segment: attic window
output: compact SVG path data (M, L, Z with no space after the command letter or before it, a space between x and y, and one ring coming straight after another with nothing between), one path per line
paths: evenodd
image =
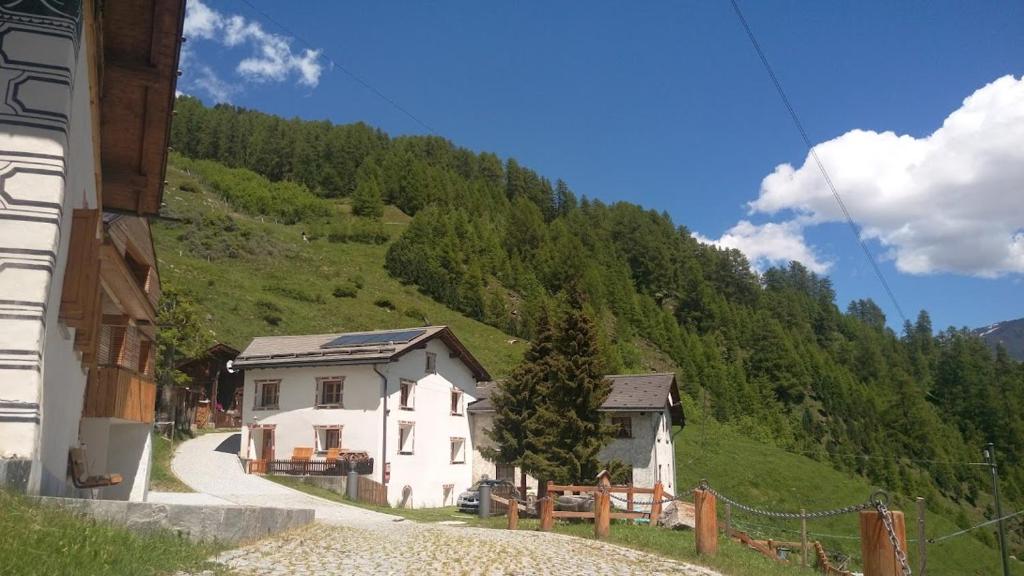
M451 415L457 415L461 416L463 414L462 409L462 399L463 395L462 391L458 390L451 390Z
M437 373L436 362L436 353L426 352L426 371L428 374Z
M612 425L615 429L615 438L626 439L632 438L632 418L627 416L625 417L612 417L611 420Z

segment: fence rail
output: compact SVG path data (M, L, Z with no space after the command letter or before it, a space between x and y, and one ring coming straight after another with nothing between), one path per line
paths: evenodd
M357 497L359 502L366 502L385 507L389 505L386 486L364 476L358 476L358 482Z
M341 459L335 461L319 460L249 460L247 464L247 472L254 474L330 476L346 476L352 468L360 475L373 474L374 464L373 458L353 462Z

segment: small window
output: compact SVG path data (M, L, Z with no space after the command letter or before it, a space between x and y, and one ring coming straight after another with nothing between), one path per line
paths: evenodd
M406 410L412 410L414 407L414 399L413 395L414 391L414 382L409 380L401 380L400 385L400 408Z
M414 448L414 423L408 422L399 422L399 454L413 454Z
M341 449L341 426L319 426L315 427L317 438L318 451L324 452L330 449Z
M256 381L255 385L256 387L255 402L254 409L273 410L278 409L280 380L267 380L265 381Z
M611 420L612 425L615 429L615 437L625 439L632 438L632 418L627 416L628 417L612 417Z
M340 408L343 404L343 388L344 378L323 378L317 380L318 389L317 392L317 407L329 407Z
M463 393L459 390L452 390L451 395L451 415L462 415L462 401Z
M426 352L426 373L437 373L436 364L436 353Z
M465 438L451 438L451 448L450 452L452 464L460 464L465 463Z

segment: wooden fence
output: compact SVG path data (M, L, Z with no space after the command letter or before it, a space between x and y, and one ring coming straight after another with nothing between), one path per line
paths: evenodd
M852 576L853 572L833 567L825 551L820 542L815 541L814 546L816 554L818 571L827 576Z
M658 483L652 488L640 488L633 486L611 486L607 473L603 472L598 478L598 484L593 486L583 485L557 485L549 481L547 485L547 498L542 502L540 514L540 531L551 531L555 519L562 518L593 519L595 523L595 534L599 539L607 536L611 519L623 519L632 521L646 517L650 518L650 525L655 527L657 519L660 515L664 493L662 484ZM555 501L560 492L562 495L593 494L594 498L593 511L555 511ZM635 511L634 496L638 494L651 494L651 509L648 513ZM611 495L616 493L626 494L626 512L612 512Z
M385 507L389 506L386 486L364 476L358 476L358 482L357 497L359 502L366 502Z
M248 472L254 474L330 476L346 476L353 467L359 475L368 475L373 473L374 463L373 458L352 462L342 459L333 461L321 460L249 460L247 467Z

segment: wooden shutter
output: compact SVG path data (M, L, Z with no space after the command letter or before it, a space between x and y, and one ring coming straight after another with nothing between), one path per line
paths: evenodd
M76 330L75 347L91 362L95 354L102 311L100 304L100 266L99 251L101 242L100 227L101 214L99 209L75 209L72 216L71 235L61 297L60 320Z

